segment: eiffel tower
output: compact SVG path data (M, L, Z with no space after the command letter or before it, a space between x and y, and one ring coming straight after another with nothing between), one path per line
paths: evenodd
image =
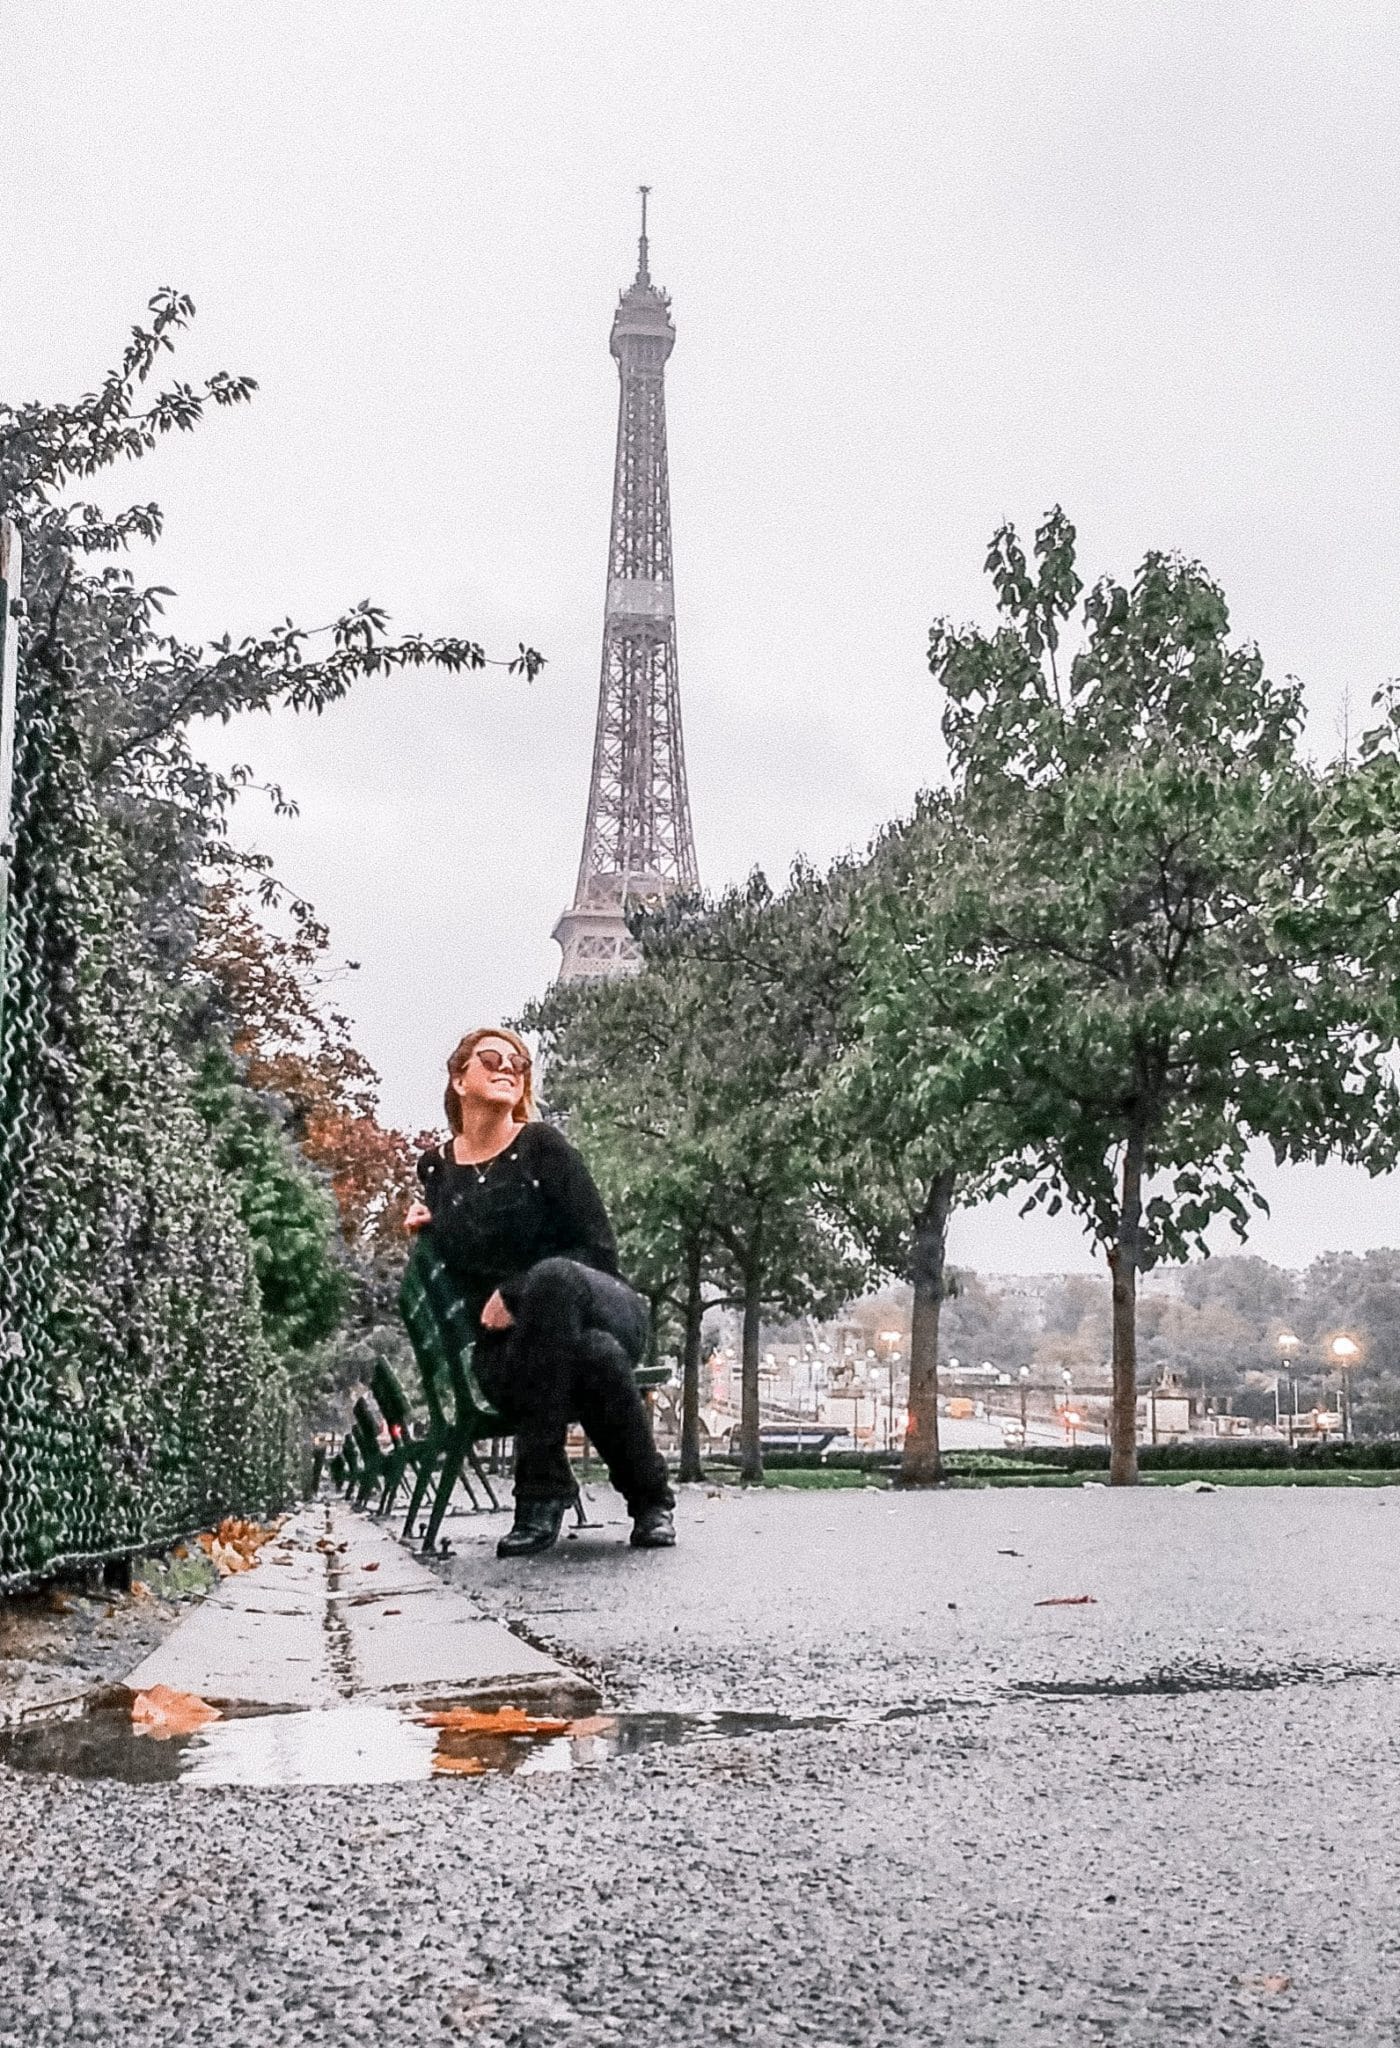
M649 270L646 187L641 187L642 213L637 276L619 298L609 345L619 368L620 394L598 709L583 848L573 902L552 933L563 952L558 978L565 982L635 972L638 955L625 921L626 910L699 887L683 752L672 578L672 553L663 374L675 340L668 296L652 283Z

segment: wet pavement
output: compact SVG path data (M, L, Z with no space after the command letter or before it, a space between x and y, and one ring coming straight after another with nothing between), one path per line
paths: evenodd
M352 2041L500 2044L917 2043L1395 2043L1400 1941L1393 1901L1400 1825L1400 1493L1379 1491L867 1493L687 1492L675 1553L630 1552L620 1503L597 1496L606 1525L523 1565L494 1560L499 1518L457 1519L441 1578L600 1682L615 1737L548 1734L517 1744L518 1768L373 1784L129 1783L0 1765L10 1937L0 1963L0 2042L43 2048L67 2039L259 2048ZM568 1742L569 1768L524 1768Z
M322 1502L289 1518L259 1552L257 1568L226 1578L202 1606L128 1675L127 1684L135 1693L158 1684L223 1705L322 1709L387 1695L418 1697L506 1688L555 1690L570 1683L590 1702L593 1690L553 1659L482 1613L472 1601L437 1578L378 1524L338 1503Z

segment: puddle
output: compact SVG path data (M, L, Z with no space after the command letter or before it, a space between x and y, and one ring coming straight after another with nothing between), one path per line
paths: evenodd
M14 1770L129 1783L259 1787L407 1783L440 1778L521 1777L589 1771L639 1751L807 1731L832 1733L930 1718L981 1700L940 1698L869 1711L803 1714L772 1712L584 1712L566 1692L523 1705L497 1699L489 1703L361 1701L314 1709L238 1707L194 1730L164 1735L133 1726L128 1695L115 1700L108 1692L63 1715L41 1715L0 1729L0 1763ZM1024 1701L1255 1692L1360 1679L1400 1679L1396 1664L1307 1664L1247 1669L1196 1663L1133 1676L1010 1681L1001 1697Z
M587 1770L651 1747L667 1747L800 1730L832 1731L858 1724L855 1716L725 1712L689 1714L663 1712L551 1715L536 1702L528 1709L430 1708L379 1703L264 1713L240 1712L185 1734L161 1738L133 1727L128 1708L104 1705L70 1717L38 1719L0 1733L0 1761L15 1770L144 1784L259 1787L417 1782L439 1777L531 1776ZM863 1720L868 1727L940 1709L895 1708Z
M1400 1668L1393 1664L1316 1664L1300 1662L1283 1667L1236 1668L1199 1663L1168 1668L1135 1676L1076 1680L1013 1681L1008 1690L1022 1698L1058 1699L1179 1696L1195 1694L1263 1692L1302 1686L1336 1684L1359 1679L1394 1679L1400 1676Z

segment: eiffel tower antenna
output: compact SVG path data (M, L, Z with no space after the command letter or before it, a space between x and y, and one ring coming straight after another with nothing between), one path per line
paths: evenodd
M619 296L609 345L619 368L620 393L598 708L584 840L573 903L558 920L553 934L562 949L559 979L569 981L634 971L638 957L626 925L626 911L699 887L685 770L677 662L663 372L676 339L668 297L650 282L647 204L650 188L643 185L637 279Z
M650 285L648 237L647 232L647 201L651 188L645 184L638 187L641 198L641 228L640 232L638 270L636 282L645 285Z

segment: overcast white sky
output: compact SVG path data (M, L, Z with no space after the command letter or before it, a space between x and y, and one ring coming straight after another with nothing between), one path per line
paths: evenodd
M1400 536L1396 349L1400 14L1380 0L823 0L658 7L653 0L335 0L19 5L5 7L0 390L15 398L90 389L155 286L179 284L200 306L183 372L250 371L261 396L129 474L129 495L163 502L170 526L150 573L179 592L171 617L189 635L324 619L370 594L402 624L542 648L550 664L532 689L504 674L375 684L319 721L257 720L211 744L290 786L303 808L291 825L250 809L241 824L329 920L338 951L363 963L344 991L394 1119L412 1128L436 1118L443 1056L464 1027L511 1012L547 982L579 852L596 690L616 387L607 341L613 301L635 264L635 184L652 183L652 274L672 292L678 339L667 382L682 684L697 845L708 885L858 844L940 772L936 699L923 660L935 615L987 616L983 544L1004 515L1029 526L1058 499L1079 525L1085 569L1127 573L1149 545L1194 552L1224 581L1238 629L1306 682L1318 745L1330 749L1345 692L1359 708L1393 671ZM1325 1248L1396 1242L1394 1188L1336 1168L1266 1178L1275 1211L1252 1248L1294 1264ZM989 1270L1088 1264L1074 1227L994 1207L960 1220L954 1255Z

